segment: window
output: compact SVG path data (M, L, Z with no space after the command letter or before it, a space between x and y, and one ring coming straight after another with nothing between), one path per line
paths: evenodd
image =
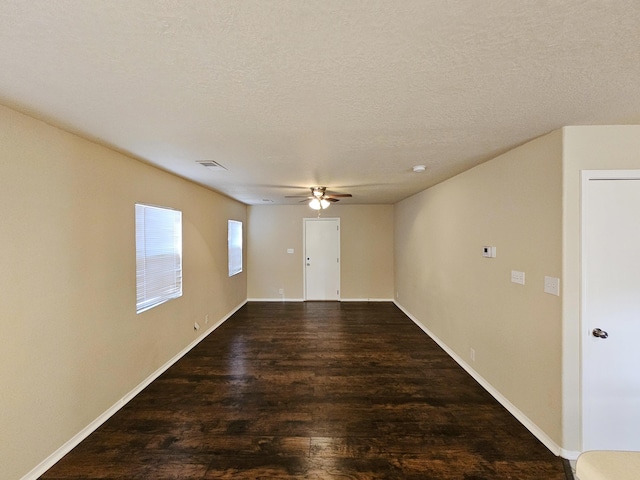
M182 212L170 209L140 204L135 204L136 251L136 278L137 300L137 314L170 300L182 296Z
M242 272L242 258L243 254L242 249L242 222L238 221L230 220L228 222L228 261L229 277Z

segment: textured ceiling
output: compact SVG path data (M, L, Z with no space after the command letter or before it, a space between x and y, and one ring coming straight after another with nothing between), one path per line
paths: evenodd
M307 192L303 189L317 184L354 195L340 204L394 203L511 148L564 125L640 123L640 1L636 0L366 0L248 1L118 0L0 0L0 102L197 182L249 204L296 203L283 196ZM227 168L216 172L197 164L197 160L214 160ZM412 165L427 165L424 174L412 174Z

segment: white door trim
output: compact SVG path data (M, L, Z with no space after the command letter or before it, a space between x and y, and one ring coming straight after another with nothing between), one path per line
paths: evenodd
M581 348L580 357L580 406L581 448L584 452L585 444L585 425L586 421L585 408L585 358L587 350L586 346L591 334L589 330L587 310L587 299L586 295L588 274L587 261L585 253L587 250L587 240L586 236L587 226L587 217L589 210L588 193L588 185L590 181L599 180L640 180L640 170L581 170L581 199L580 264L581 268L580 279L580 344Z

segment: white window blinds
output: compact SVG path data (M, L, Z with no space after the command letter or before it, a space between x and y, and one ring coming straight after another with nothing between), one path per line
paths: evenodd
M228 261L229 277L242 272L242 259L243 255L242 248L243 248L242 241L243 234L242 233L242 222L232 220L228 220Z
M135 211L137 313L140 313L164 302L182 296L182 213L176 210L140 204L135 204Z

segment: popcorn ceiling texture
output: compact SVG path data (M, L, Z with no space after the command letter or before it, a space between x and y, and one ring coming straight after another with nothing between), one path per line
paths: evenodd
M296 202L285 197L317 184L354 194L342 203L393 203L527 141L565 125L628 123L640 122L640 3L636 0L557 0L552 2L512 0L303 1L175 1L138 0L94 2L79 0L4 1L0 14L0 102L188 178L250 204ZM226 172L212 172L195 161L211 159L228 168ZM427 172L418 176L410 171L415 164L426 164Z

